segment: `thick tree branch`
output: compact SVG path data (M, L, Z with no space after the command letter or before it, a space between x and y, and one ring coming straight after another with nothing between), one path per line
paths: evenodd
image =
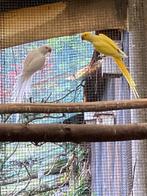
M13 113L65 113L84 112L89 112L93 111L97 112L104 111L117 110L128 109L147 108L147 99L139 99L135 100L131 100L111 101L106 101L96 102L68 103L55 103L42 103L36 104L38 103L10 104L0 104L0 114L8 113L12 114Z
M90 142L115 141L130 140L143 139L147 139L147 124L137 124L115 125L100 125L92 124L94 125L79 124L81 125L75 124L31 124L27 125L23 124L0 124L0 141L27 141L42 142L40 141L49 142L65 142L69 141L76 142Z

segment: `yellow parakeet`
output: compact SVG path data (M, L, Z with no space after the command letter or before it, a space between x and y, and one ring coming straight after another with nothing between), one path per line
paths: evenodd
M136 85L132 77L127 69L125 64L124 63L122 59L123 58L127 57L127 56L117 45L112 39L103 34L95 35L89 32L86 32L81 35L82 40L85 40L91 42L96 51L103 54L107 56L113 57L113 58L115 62L118 66L123 75L127 81L134 94L135 97L139 98L139 95L136 89Z

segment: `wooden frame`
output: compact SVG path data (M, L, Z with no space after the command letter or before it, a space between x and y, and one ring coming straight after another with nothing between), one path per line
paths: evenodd
M0 27L1 25L0 34L0 49L9 47L30 42L37 40L49 39L50 38L68 35L71 35L85 31L89 31L107 29L127 29L126 12L124 12L124 16L120 19L117 12L118 8L116 6L115 0L103 1L87 0L83 2L82 0L76 0L74 1L65 1L61 2L42 5L38 6L12 10L5 12L1 12L0 17Z

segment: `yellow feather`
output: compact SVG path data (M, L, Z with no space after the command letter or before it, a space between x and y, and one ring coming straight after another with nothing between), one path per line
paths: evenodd
M136 85L132 77L126 67L122 60L123 59L114 58L114 60L118 66L123 75L127 81L134 94L135 97L138 98L139 98L139 95L136 89Z
M117 50L117 52L121 54L121 56L126 58L127 56L118 46L112 39L107 36L103 34L99 34L98 37L102 39L103 41L108 43L110 45L115 49Z
M117 45L112 39L103 34L95 35L94 35L89 32L86 32L82 34L82 39L91 42L96 50L97 51L107 56L110 56L114 58L114 60L118 66L123 75L127 81L135 96L135 97L139 98L139 95L136 89L136 85L131 75L127 69L123 61L122 62L122 57L126 57L126 55Z
M107 36L103 34L99 34L98 37L101 37L99 38L104 39L102 40L108 42L111 46L118 50L120 50L116 43L110 38Z

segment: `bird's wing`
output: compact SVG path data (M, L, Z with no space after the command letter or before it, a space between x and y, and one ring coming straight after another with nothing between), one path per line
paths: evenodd
M126 58L127 56L118 46L112 39L107 36L103 34L100 34L98 35L100 39L101 39L110 45L115 49L121 54L121 56Z
M36 54L36 50L34 50L30 52L29 53L26 58L24 62L24 64L28 64L35 58Z
M45 56L39 55L35 55L37 56L33 56L33 58L29 59L30 60L24 62L24 69L23 71L26 76L26 74L31 75L35 73L35 72L41 69L42 69L43 65L44 67L45 61Z
M98 34L99 38L111 45L112 47L118 50L120 50L120 49L117 45L112 39L107 36L103 34L99 34L99 36Z

